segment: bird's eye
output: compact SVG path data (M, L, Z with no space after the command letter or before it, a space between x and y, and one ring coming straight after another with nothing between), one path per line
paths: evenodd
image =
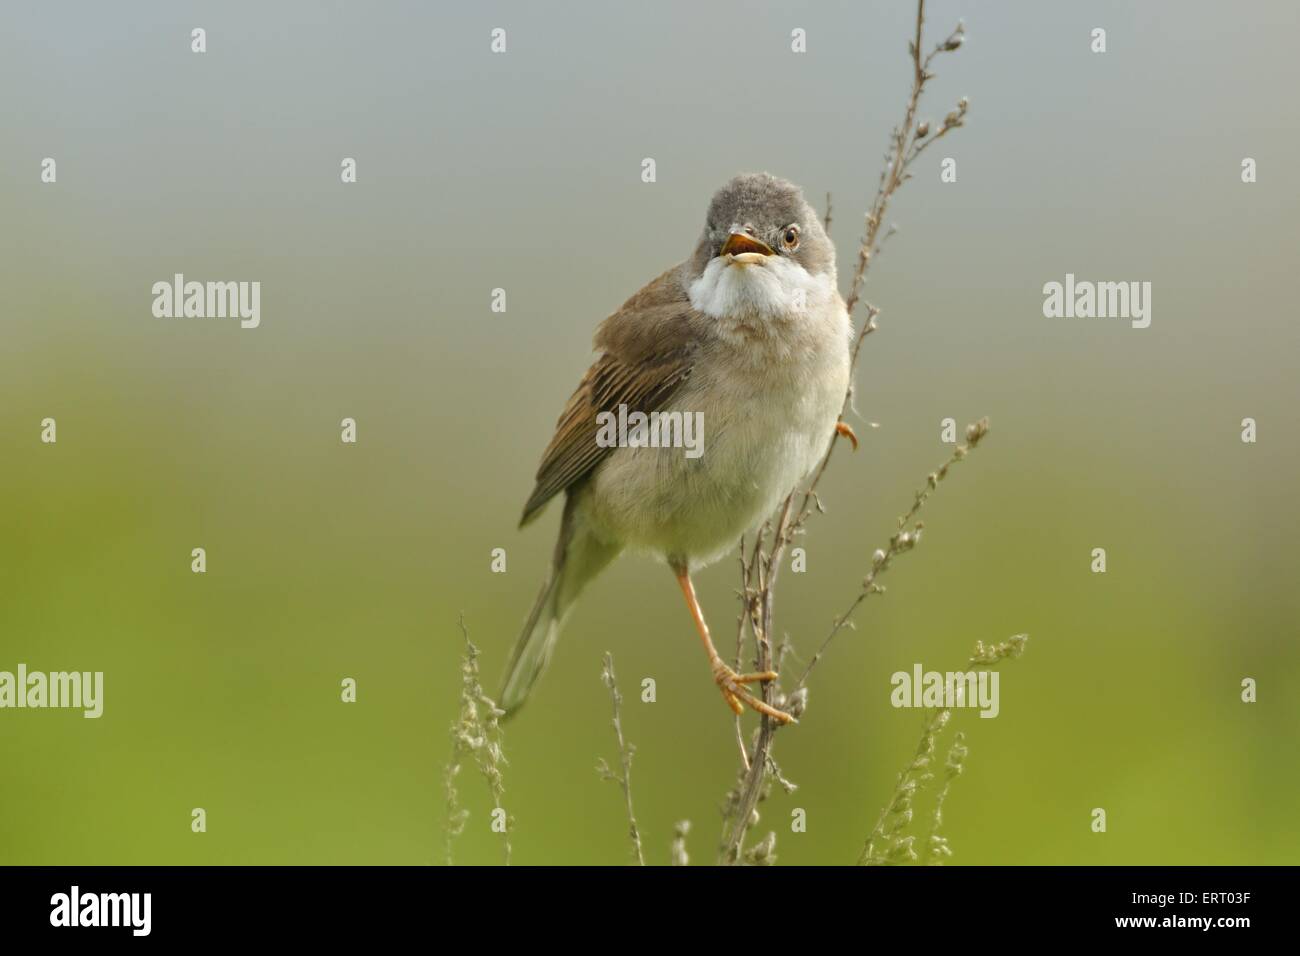
M785 248L790 251L797 249L799 242L799 230L797 226L791 225L785 231L783 235L783 243Z

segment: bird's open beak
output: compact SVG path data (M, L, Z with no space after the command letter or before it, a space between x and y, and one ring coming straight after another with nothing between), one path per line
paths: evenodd
M774 250L763 242L743 232L730 233L720 252L720 255L732 255L736 261L744 263L760 263L764 258L774 254Z

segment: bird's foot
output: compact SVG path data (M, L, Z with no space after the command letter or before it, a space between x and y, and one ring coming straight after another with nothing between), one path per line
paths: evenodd
M851 443L854 451L858 450L859 445L859 441L853 429L846 422L840 421L836 423L835 430L837 434L848 439Z
M719 658L715 658L712 665L714 679L728 705L738 716L742 714L746 706L784 725L796 721L791 715L773 707L749 692L744 685L752 683L775 681L779 675L774 671L743 674L738 673Z

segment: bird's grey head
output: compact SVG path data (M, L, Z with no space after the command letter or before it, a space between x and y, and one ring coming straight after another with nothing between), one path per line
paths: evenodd
M691 278L700 276L715 257L729 256L743 264L762 266L766 257L779 256L796 262L812 276L828 275L835 281L835 251L818 215L805 200L799 187L788 181L765 173L750 173L736 176L716 192L710 204L704 230L688 268Z

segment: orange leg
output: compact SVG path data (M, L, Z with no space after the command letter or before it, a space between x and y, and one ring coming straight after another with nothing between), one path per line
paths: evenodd
M857 451L859 446L859 440L851 427L843 421L838 421L835 429L838 435L842 436L850 440L854 451Z
M776 680L778 675L773 671L745 674L738 674L722 660L713 644L688 572L684 567L674 571L708 655L714 679L726 702L737 715L742 714L745 705L783 724L794 721L792 716L769 705L749 692L743 685L752 683Z

